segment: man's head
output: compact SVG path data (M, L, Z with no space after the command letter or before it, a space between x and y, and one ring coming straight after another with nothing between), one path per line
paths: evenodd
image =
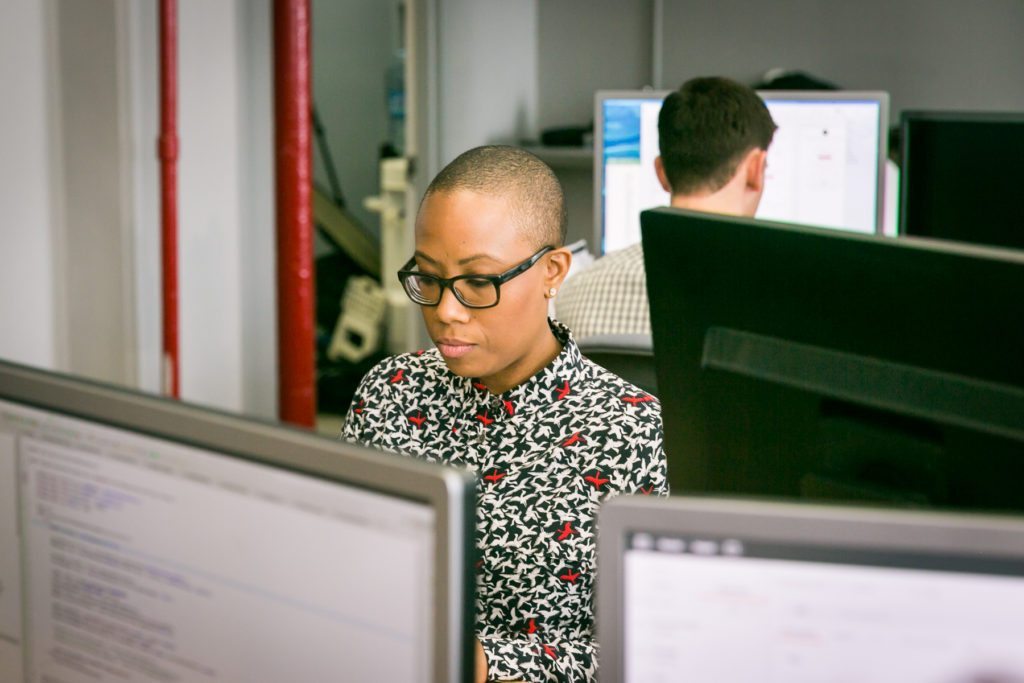
M485 277L459 279L449 287L428 278L421 278L429 289L425 296L438 303L421 307L426 327L451 370L461 376L478 378L493 391L501 392L523 381L546 364L560 348L547 325L548 302L568 272L571 256L563 247L566 227L565 203L561 186L549 167L533 155L513 147L490 146L473 149L453 160L430 184L419 207L416 221L414 269L426 276L447 279L466 275L499 276L522 264L522 269L499 285L495 296L494 284ZM466 303L496 301L496 306L476 308ZM459 288L461 302L451 287Z
M752 89L724 77L694 78L667 96L660 111L658 123L660 155L656 161L656 169L663 187L672 194L672 205L725 213L752 216L756 211L763 189L766 154L776 127L763 101Z

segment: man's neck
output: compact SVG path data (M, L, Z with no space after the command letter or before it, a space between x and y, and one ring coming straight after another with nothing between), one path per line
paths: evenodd
M672 195L670 202L672 207L712 213L736 215L740 213L736 208L735 201L729 201L722 195L715 193L707 195Z

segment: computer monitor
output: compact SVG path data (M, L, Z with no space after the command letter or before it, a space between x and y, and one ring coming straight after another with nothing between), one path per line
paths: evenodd
M473 483L467 474L394 455L377 453L304 432L0 362L0 668L0 681L117 681L472 681L472 594Z
M602 680L628 683L687 680L696 683L739 681L786 683L818 681L871 681L877 683L1015 683L1024 679L1024 519L718 499L619 497L604 505L599 513L597 633L600 646Z
M1024 249L1024 202L1020 200L1019 171L1015 161L1024 155L1024 113L918 112L903 112L901 119L902 143L901 225L903 234Z
M669 476L673 491L876 502L897 505L1022 511L1024 503L1019 484L1024 474L1024 253L921 239L894 239L659 208L641 214L658 392L662 405Z
M888 144L888 93L879 92L823 91L759 91L778 127L768 153L765 188L756 217L766 219L844 229L864 233L882 233L884 220L885 168ZM657 122L662 103L669 91L597 91L595 98L595 243L600 253L608 253L640 241L640 211L669 204L669 195L662 189L654 169L654 160L659 154Z

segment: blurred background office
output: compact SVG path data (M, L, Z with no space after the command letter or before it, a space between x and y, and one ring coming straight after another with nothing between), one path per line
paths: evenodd
M410 218L426 182L448 161L468 147L497 142L530 145L555 168L568 192L571 240L591 237L593 222L593 153L586 145L541 147L543 131L586 128L592 121L596 89L674 88L689 77L717 73L753 85L772 67L801 70L848 89L887 91L892 124L907 109L1024 111L1024 5L1016 0L866 0L860 3L814 0L696 2L692 0L344 0L312 1L312 94L319 118L312 177L323 199L316 212L318 386L323 414L343 411L351 367L383 352L408 350L424 343L416 312L396 300L384 317L380 341L360 361L328 356L349 275L363 276L393 286L392 262L411 253ZM0 115L0 358L161 392L160 192L156 150L159 118L157 0L6 0L0 4L0 80L5 102ZM278 412L271 0L183 0L179 1L179 307L181 397L198 403L273 419ZM375 321L379 292L361 291L365 317ZM360 233L376 252L359 254L348 235ZM382 156L400 160L382 168Z

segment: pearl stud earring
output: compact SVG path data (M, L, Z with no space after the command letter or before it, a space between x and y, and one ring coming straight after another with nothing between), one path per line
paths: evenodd
M553 298L556 294L557 290L555 288L551 288L548 290L548 294L549 298Z

